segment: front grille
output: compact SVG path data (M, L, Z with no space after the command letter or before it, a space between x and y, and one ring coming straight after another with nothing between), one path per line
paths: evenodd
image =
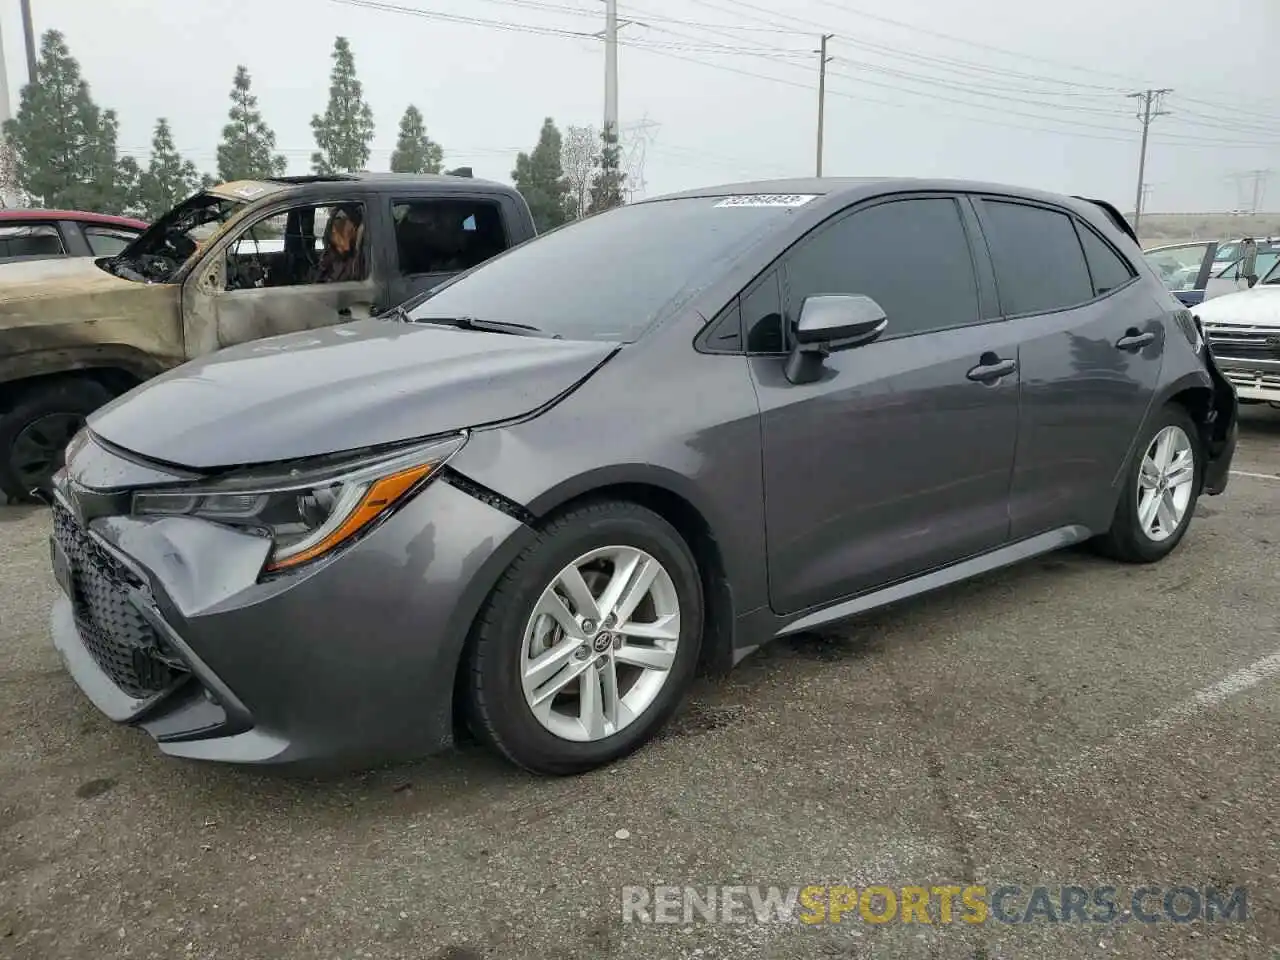
M1215 356L1245 359L1256 359L1280 361L1280 329L1273 327L1262 327L1246 325L1216 325L1206 327L1206 337Z
M91 537L64 506L56 502L53 507L53 536L69 560L74 616L82 642L100 667L122 691L134 698L146 698L169 688L187 673L181 662L166 649L157 633L128 598L127 589L143 585L136 576Z

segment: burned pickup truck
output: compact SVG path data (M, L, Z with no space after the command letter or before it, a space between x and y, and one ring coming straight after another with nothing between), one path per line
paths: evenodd
M199 355L241 342L374 316L534 236L533 220L523 198L512 187L455 175L353 174L231 182L196 194L159 219L119 254L96 259L88 257L0 265L0 493L22 500L47 487L68 442L90 412L148 378Z

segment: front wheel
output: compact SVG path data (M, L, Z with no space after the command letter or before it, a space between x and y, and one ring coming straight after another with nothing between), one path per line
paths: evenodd
M1099 542L1103 552L1124 562L1149 563L1161 560L1177 546L1189 526L1202 485L1203 449L1195 423L1184 408L1176 404L1168 404L1147 428L1145 440L1131 465L1110 530Z
M88 415L111 400L113 395L96 381L84 379L59 379L37 385L20 394L8 410L0 414L0 489L9 499L20 502L30 502L36 490L47 494L51 489L53 476L63 463L65 447L74 435L84 424Z
M609 501L571 509L547 525L535 543L516 559L498 584L477 621L469 673L469 713L475 731L514 763L540 774L577 774L614 761L642 746L670 717L684 696L696 668L703 624L703 597L696 563L681 535L659 515L634 503Z

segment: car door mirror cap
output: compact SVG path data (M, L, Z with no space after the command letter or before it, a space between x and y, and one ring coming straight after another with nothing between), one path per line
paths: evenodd
M882 307L872 298L862 295L820 295L806 297L802 304L796 326L795 337L797 345L802 347L823 346L832 351L847 349L868 343L879 337L888 326L888 318Z
M879 338L887 328L888 320L883 308L870 297L859 295L823 295L806 297L802 304L795 332L795 344L786 360L785 374L789 382L795 384L812 383L822 378L825 358L831 353L865 345Z

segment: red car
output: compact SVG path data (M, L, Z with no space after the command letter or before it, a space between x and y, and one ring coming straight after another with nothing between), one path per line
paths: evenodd
M109 256L119 253L150 224L133 218L85 212L31 209L0 209L0 263L37 259L84 256Z

